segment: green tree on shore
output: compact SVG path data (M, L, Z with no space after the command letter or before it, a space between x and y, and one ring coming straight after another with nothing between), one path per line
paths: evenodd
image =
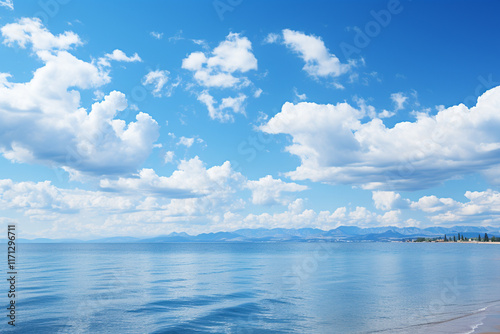
M447 239L446 233L444 236L444 242L445 242L449 241Z
M481 241L481 237L479 233L478 238L479 243Z
M485 242L489 242L489 238L487 234L488 233L485 233L484 240Z

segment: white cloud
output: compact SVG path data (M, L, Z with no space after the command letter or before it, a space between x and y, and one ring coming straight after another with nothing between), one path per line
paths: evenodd
M191 40L194 44L202 46L203 48L209 50L210 48L208 44L205 40L197 39L193 39Z
M237 85L248 85L248 80L244 77L239 78L234 76L237 73L245 73L251 70L257 70L257 60L252 52L251 42L246 37L242 37L236 33L230 33L226 38L226 40L222 42L208 55L202 52L194 52L189 55L182 62L182 68L194 72L194 78L201 86L208 87L219 87L224 88L233 87Z
M154 87L152 94L157 97L162 97L162 91L164 87L167 83L169 79L170 72L165 70L154 70L156 71L151 71L147 73L144 77L142 81L143 85L153 85ZM169 91L165 93L168 97L172 93Z
M173 151L167 151L164 156L164 163L167 164L173 162L173 161L175 154Z
M14 7L13 0L0 0L0 6L6 7L12 10L14 9Z
M378 113L377 117L382 119L383 118L388 118L392 117L397 113L390 111L389 111L385 109L382 112Z
M129 62L142 62L142 60L136 52L133 56L128 56L122 51L118 49L115 49L111 54L107 54L106 53L104 57L99 58L98 63L101 66L105 67L109 67L110 66L110 62L108 61Z
M428 213L431 213L445 210L446 209L450 209L458 206L459 203L454 200L450 198L439 198L433 195L429 196L425 196L421 198L416 202L412 202L411 205L412 208L421 210Z
M111 179L103 179L100 183L101 188L108 190L127 192L136 192L152 194L160 194L163 196L174 198L192 198L210 195L219 191L227 192L232 190L232 188L240 186L244 179L240 173L235 172L232 168L230 163L226 162L220 166L216 166L206 169L203 162L197 157L189 160L182 160L179 164L177 169L170 177L158 176L153 169L143 169L134 177L121 177L115 180Z
M79 238L123 235L138 236L159 235L169 231L184 231L194 233L206 232L210 230L215 215L231 210L240 210L244 202L236 196L235 192L243 187L246 181L242 175L234 171L229 162L208 168L197 158L185 161L181 161L177 169L168 177L159 176L152 170L143 168L137 176L109 179L103 179L100 185L108 191L91 191L76 189L65 189L57 188L48 181L36 183L32 182L15 182L11 180L0 180L0 212L17 212L24 215L23 222L26 230L25 237L29 238L50 235L54 238L65 237L74 237Z
M162 39L164 34L162 33L157 32L153 31L149 33L151 34L150 35L154 38L159 40Z
M455 225L459 223L464 223L468 225L497 225L500 218L500 192L489 189L484 191L468 191L463 195L469 202L463 202L455 200L451 198L439 198L434 195L420 197L419 201L411 202L410 207L415 210L419 210L427 214L429 219L434 223L443 224L451 224Z
M355 210L350 212L349 211L348 217L351 223L351 224L348 225L366 225L373 222L374 221L376 221L377 215L364 207L361 207L357 206ZM352 223L355 222L355 224Z
M263 90L259 88L259 89L256 90L253 95L255 99L256 98L259 98L263 92Z
M209 91L204 91L198 96L198 100L206 105L207 109L208 109L210 118L214 120L218 120L222 122L231 122L235 120L233 114L241 114L246 115L244 104L246 100L247 96L241 93L236 97L228 97L222 99L218 106L216 106L216 102L214 98L207 92Z
M183 145L189 148L190 147L194 144L195 138L190 138L182 136L183 137L180 137L178 142L177 145Z
M400 92L396 93L391 94L391 100L394 102L395 106L395 111L401 110L404 109L404 105L406 102L408 98L404 93Z
M78 59L66 51L53 49L66 49L73 45L79 45L79 37L72 33L56 36L47 31L38 20L23 19L16 23L2 27L2 33L12 46L16 43L23 47L28 42L32 43L37 56L45 64L34 72L32 80L25 83L13 83L7 80L9 75L0 76L0 153L11 161L31 163L40 163L55 167L61 167L76 176L81 173L94 175L123 173L136 171L138 166L147 158L158 135L158 125L149 115L141 112L136 117L136 122L127 123L114 117L128 106L124 93L113 91L102 100L93 104L89 112L81 106L80 93L77 89L97 88L111 81L108 73L92 63L88 63Z
M330 183L339 183L359 185L367 189L384 189L403 190L428 188L464 174L478 172L498 174L490 171L500 168L500 134L497 130L500 126L500 86L486 92L478 98L477 105L469 109L462 104L444 109L434 115L418 112L416 121L399 123L388 129L379 118L364 123L360 121L367 115L362 110L354 108L345 102L334 105L323 105L312 103L284 104L281 111L260 128L264 132L275 134L283 133L291 135L293 143L285 150L301 158L301 164L296 170L285 174L295 180L309 180Z
M368 104L366 100L357 96L354 96L353 100L357 105L360 111L360 115L367 116L373 119L377 117L378 116L375 107L372 106Z
M377 217L377 221L383 225L399 225L401 211L399 210L391 210L393 211L388 211L383 214L385 215L379 216Z
M317 228L325 230L329 230L341 226L348 226L371 227L384 226L388 224L399 226L407 226L408 222L400 222L399 217L400 211L390 211L383 214L385 215L378 215L370 211L363 207L357 207L353 210L349 210L345 207L341 207L332 212L326 210L318 212L310 209L304 209L304 200L299 198L289 204L287 210L283 212L271 214L267 213L257 214L250 214L243 216L232 213L224 216L223 220L220 224L216 224L211 228L215 229L234 230L241 228Z
M275 33L269 33L264 40L264 43L267 44L273 44L279 41L280 35Z
M47 210L47 213L53 212L71 214L77 213L88 208L96 210L114 211L115 210L128 210L133 207L132 201L128 198L114 194L112 195L102 192L96 192L77 189L61 189L52 185L50 181L38 182L15 182L8 179L0 180L0 202L3 208L23 209L28 215L33 212L28 210Z
M303 33L287 29L283 29L284 44L299 55L305 62L304 70L310 75L314 77L337 77L349 71L352 65L350 64L342 64L338 58L328 50L321 38L311 35L307 35Z
M78 35L72 32L65 32L56 36L49 32L43 25L40 19L36 18L22 18L16 23L7 24L0 29L4 38L4 44L11 46L15 44L19 45L21 48L25 48L28 43L32 44L33 51L37 52L45 50L67 50L74 46L82 45L82 43Z
M305 186L294 183L286 183L279 179L275 179L270 175L265 176L256 181L248 181L247 186L252 192L252 204L265 205L281 204L285 205L289 203L289 199L282 196L282 192L297 192L309 189Z
M296 97L299 101L303 101L307 99L307 95L305 93L303 94L299 94L297 88L295 87L294 86L293 91Z
M390 210L395 209L405 208L409 206L409 201L402 199L400 194L396 193L392 191L372 191L372 198L374 202L375 208L386 211Z
M183 31L182 30L178 30L180 31L177 31L175 35L168 38L169 42L171 42L173 41L174 43L180 40L184 40L185 38L181 35L183 35Z
M245 76L241 75L252 70L257 70L257 60L253 54L251 42L245 37L243 37L236 33L230 33L225 40L210 52L194 52L188 55L182 62L182 68L193 72L193 76L197 84L203 88L203 91L196 93L199 101L203 103L208 109L210 118L222 122L230 122L234 121L234 113L239 113L245 115L245 102L248 96L240 92L237 97L224 97L218 103L209 90L212 88L230 88L234 90L240 90L246 87L253 86L252 82ZM259 97L262 92L260 88L252 93L255 98ZM196 85L191 84L190 89Z

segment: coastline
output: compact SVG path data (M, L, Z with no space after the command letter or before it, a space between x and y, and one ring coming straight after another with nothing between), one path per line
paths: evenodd
M500 305L496 305L498 306L493 307L491 311L487 313L478 326L476 330L474 330L471 334L500 334Z
M463 315L453 319L442 321L424 326L417 331L419 333L438 333L477 334L500 334L500 304L493 304L468 314Z
M421 241L423 242L412 241L412 243L431 243L450 244L495 244L500 245L500 242L486 242L480 241L482 242L474 241L446 241L448 242L440 241Z

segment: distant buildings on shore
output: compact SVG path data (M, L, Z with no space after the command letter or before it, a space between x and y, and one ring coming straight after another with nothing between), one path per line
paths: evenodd
M500 242L500 238L493 236L489 237L486 232L482 237L480 233L476 238L470 238L466 237L462 234L458 233L457 235L448 236L445 234L443 238L429 238L421 237L411 240L407 240L407 242L441 242L476 243L489 243Z

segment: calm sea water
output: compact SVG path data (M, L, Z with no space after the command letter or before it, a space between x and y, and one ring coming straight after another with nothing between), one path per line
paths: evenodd
M314 243L243 244L211 243L207 244L22 244L18 246L18 283L16 330L23 333L472 333L487 315L498 312L500 297L500 245L375 243L362 244ZM5 314L0 330L8 330Z

